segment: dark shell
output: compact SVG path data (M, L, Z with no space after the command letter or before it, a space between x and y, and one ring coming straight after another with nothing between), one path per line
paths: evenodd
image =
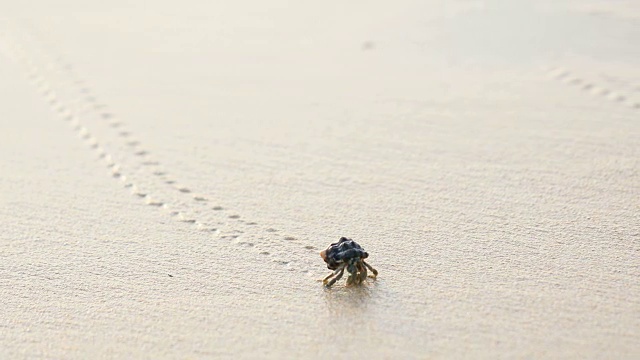
M337 243L333 243L325 250L321 252L321 256L327 264L328 269L334 270L338 268L340 264L350 260L350 259L357 258L364 259L368 257L368 253L358 244L354 241L345 237L341 237Z

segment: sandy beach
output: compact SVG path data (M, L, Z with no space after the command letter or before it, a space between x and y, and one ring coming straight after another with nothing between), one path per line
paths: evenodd
M640 5L634 1L429 1L307 2L271 1L211 2L199 0L145 4L69 0L42 4L5 3L0 9L0 359L302 359L563 358L582 359L640 359ZM353 238L370 253L368 261L380 274L359 287L346 287L343 279L328 290L318 281L330 273L318 253L343 236Z

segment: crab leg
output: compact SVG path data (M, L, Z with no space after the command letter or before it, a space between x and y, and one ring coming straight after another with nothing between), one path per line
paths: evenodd
M357 275L358 277L358 271L354 262L353 261L349 261L349 265L347 268L348 273L349 271L349 276L347 279L347 285L351 285L359 283L358 282Z
M351 274L355 274L357 273L357 269L356 265L357 263L356 261L352 259L349 263L348 268L347 266L347 271Z
M346 284L348 286L353 285L355 281L354 275L352 274L350 274L347 279Z
M340 270L339 271L338 275L333 279L327 283L325 278L324 282L326 286L326 287L330 287L343 276L344 271L345 267L343 266L337 270L336 271ZM333 274L329 276L333 276L335 274Z
M362 262L368 269L372 271L374 275L373 274L372 278L376 278L378 274L377 270L376 270L363 260L362 261Z
M362 282L361 279L361 266L360 261L356 261L354 265L355 269L355 272L353 273L354 279L354 284L358 285L359 284Z
M347 264L342 264L332 273L325 278L323 279L323 283L326 285L329 279L339 273L341 273L343 272L346 265ZM342 276L341 274L340 277Z
M358 266L360 274L360 282L363 282L367 277L367 268L363 265L363 261L358 263Z
M349 285L358 284L359 276L358 278L357 271L356 262L354 259L350 260L347 269L349 276L347 280L347 285Z

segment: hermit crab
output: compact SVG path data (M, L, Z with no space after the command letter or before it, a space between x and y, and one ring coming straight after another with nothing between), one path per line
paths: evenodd
M320 255L327 264L328 269L335 271L325 278L323 282L325 286L330 287L343 276L345 268L349 274L347 281L347 285L360 285L367 277L367 269L371 270L374 279L377 276L378 272L363 260L368 257L368 253L358 244L354 241L345 237L341 237L337 243L332 243L327 249L322 251Z

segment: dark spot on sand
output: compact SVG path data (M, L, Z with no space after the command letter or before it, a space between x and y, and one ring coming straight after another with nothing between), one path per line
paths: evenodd
M372 41L366 41L362 43L362 50L371 50L375 48L375 43Z

